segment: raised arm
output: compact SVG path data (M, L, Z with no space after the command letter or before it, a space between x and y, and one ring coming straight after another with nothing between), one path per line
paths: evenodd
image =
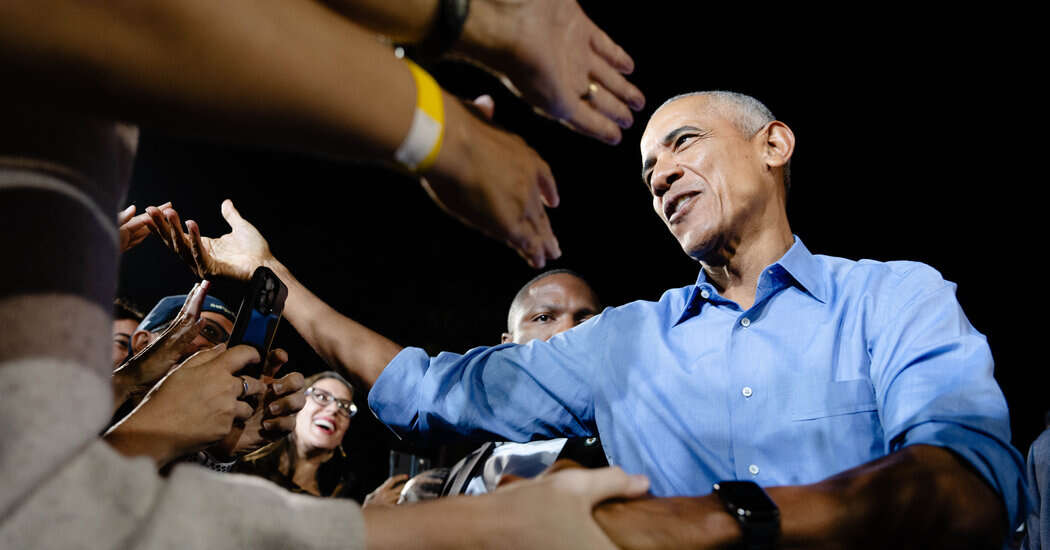
M161 210L151 207L147 210L151 216L151 225L162 242L181 256L199 277L218 276L247 281L258 266L266 266L275 272L288 288L284 316L310 345L329 365L350 375L366 389L370 388L384 368L402 348L383 336L339 313L301 284L283 264L274 257L265 238L254 226L240 215L230 199L222 203L222 214L231 227L231 232L217 238L202 237L198 224L191 220L186 221L187 233L181 230L182 224L177 212L171 208Z
M69 0L0 3L0 77L6 84L0 94L7 103L49 105L115 120L124 120L207 137L289 148L327 155L391 160L408 134L416 113L417 87L409 68L371 33L322 5L309 0L249 1L176 0L92 2ZM508 243L536 267L560 255L543 206L556 206L559 198L547 164L517 136L497 129L469 112L457 99L439 90L437 100L444 112L444 132L433 164L425 173L443 206L486 233Z
M471 0L469 6L460 37L451 47L451 53L479 64L499 77L508 88L545 115L560 121L578 132L612 144L620 142L622 129L633 124L632 112L644 107L644 95L623 76L633 72L634 62L628 54L588 18L575 0ZM380 0L325 0L328 4L351 17L355 21L402 43L417 43L426 39L434 27L440 11L440 0L407 0L396 2Z

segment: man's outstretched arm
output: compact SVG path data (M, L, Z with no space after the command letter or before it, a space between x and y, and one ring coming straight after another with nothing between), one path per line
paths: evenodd
M403 348L385 337L341 314L311 292L273 255L265 238L253 225L242 217L229 199L222 203L222 214L231 227L231 232L217 238L203 237L195 221L186 220L187 233L182 231L182 223L177 212L169 207L162 210L149 206L151 228L162 242L178 254L199 277L217 276L247 281L258 266L267 266L288 286L288 296L285 303L284 316L320 356L330 365L347 373L366 390L370 388L386 366Z
M812 485L772 487L766 491L781 511L781 548L852 549L1002 548L1007 523L1001 498L966 463L944 448L915 444L883 458L847 471ZM607 503L599 506L595 513L597 521L618 546L629 549L720 548L741 542L742 531L715 494L702 497L661 498Z

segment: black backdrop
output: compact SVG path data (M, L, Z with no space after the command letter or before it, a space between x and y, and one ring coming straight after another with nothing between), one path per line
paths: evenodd
M972 323L988 337L996 359L996 373L1011 408L1014 443L1023 453L1041 429L1047 400L1031 379L1037 368L1030 359L1041 316L1029 303L1036 274L1030 252L1036 221L1024 211L1035 200L1020 188L1032 178L1021 173L1025 158L1014 152L1018 138L1003 120L1014 118L1014 80L1001 47L991 47L994 25L978 16L827 12L812 18L743 10L733 12L675 2L647 1L627 10L612 2L585 2L586 12L634 57L637 68L632 78L650 102L618 147L609 147L571 133L557 123L537 117L492 78L470 66L445 62L430 68L446 88L465 97L488 93L496 97L496 122L520 134L551 164L563 202L550 216L565 255L553 267L570 267L588 276L608 305L658 297L663 290L693 282L699 266L685 256L654 213L640 179L639 136L652 109L672 94L701 89L731 89L756 96L795 131L797 138L789 212L793 229L814 252L856 258L920 260L959 284L958 295ZM508 303L519 286L534 274L513 252L442 215L416 183L371 165L322 159L301 154L242 148L156 133L146 128L143 134L129 201L141 206L172 200L184 218L196 219L207 236L227 231L218 207L227 196L267 236L276 255L312 290L342 312L405 345L456 351L498 342ZM162 296L187 291L194 281L186 268L153 239L126 255L121 268L121 291L147 308ZM368 489L382 481L388 448L411 449L397 442L367 413L357 417L346 440ZM294 367L311 374L324 366L289 325L283 324L277 342L290 351ZM236 307L240 288L219 282L213 292Z

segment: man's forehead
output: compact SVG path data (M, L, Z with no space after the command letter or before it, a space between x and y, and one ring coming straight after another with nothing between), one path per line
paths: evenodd
M693 126L706 130L712 125L717 123L717 111L710 108L710 98L703 95L695 95L680 98L660 107L650 118L641 138L640 147L643 154L650 149L661 143L678 128L684 126Z

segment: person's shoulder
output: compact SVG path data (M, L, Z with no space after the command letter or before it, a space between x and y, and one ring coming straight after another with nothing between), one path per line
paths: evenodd
M656 300L642 299L632 301L616 307L608 307L602 312L601 316L609 320L621 320L632 322L642 318L679 314L683 311L695 285L691 284L685 286L666 290Z
M837 291L849 293L857 291L877 295L884 295L906 300L945 289L947 287L954 287L953 283L948 282L937 269L923 262L907 260L884 261L871 259L863 259L855 260L833 256L815 255L816 259L822 263L829 278Z

